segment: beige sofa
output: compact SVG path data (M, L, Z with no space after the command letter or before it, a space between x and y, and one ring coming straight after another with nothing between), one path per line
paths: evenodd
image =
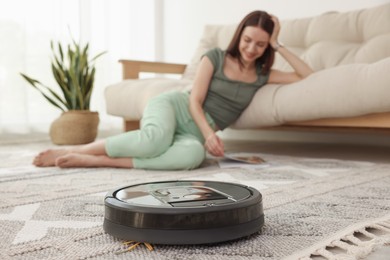
M255 129L262 128L282 129L301 128L322 129L326 128L362 130L366 129L390 132L390 3L373 8L342 13L331 12L315 17L282 21L280 40L284 45L304 59L316 72L300 82L286 85L268 84L259 90L251 103L232 127L236 129ZM226 48L235 29L235 25L210 25L205 27L203 35L191 62L187 65L121 60L123 67L123 81L107 87L105 93L107 113L125 119L125 130L137 128L146 103L151 97L170 90L190 90L196 68L202 54L210 48L217 47ZM138 79L140 72L175 73L183 73L180 79L158 77L145 79ZM277 55L274 68L285 70L291 69L284 60Z

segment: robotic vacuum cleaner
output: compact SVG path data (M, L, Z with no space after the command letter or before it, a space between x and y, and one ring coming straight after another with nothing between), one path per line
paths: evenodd
M171 181L146 183L123 187L108 193L105 198L105 212L103 228L108 233L121 239L158 244L206 244L227 241L250 235L260 230L264 223L262 196L256 189L242 185L222 182L192 180L190 181Z

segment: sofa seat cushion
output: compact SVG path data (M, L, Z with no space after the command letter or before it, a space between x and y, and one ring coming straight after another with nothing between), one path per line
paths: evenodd
M390 111L390 75L389 71L390 63L390 57L371 64L352 64L344 65L319 71L311 75L307 78L298 82L286 85L266 85L257 92L251 103L232 127L235 128L256 128L268 126L274 126L291 122L311 120L326 118L335 118L361 116L367 114L385 112Z
M126 80L109 86L105 89L106 109L108 114L122 117L127 120L140 120L144 109L149 99L155 96L168 91L175 90L185 91L190 89L193 81L180 79L158 78Z

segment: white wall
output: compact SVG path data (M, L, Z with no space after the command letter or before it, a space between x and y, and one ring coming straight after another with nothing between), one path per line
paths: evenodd
M164 6L162 15L163 39L161 39L162 53L159 58L169 62L188 63L197 46L205 24L233 24L237 23L249 12L255 10L263 10L276 15L281 19L286 19L315 16L328 11L340 11L340 12L365 8L379 5L390 2L390 0L319 0L274 0L270 1L252 0L164 0L163 5Z

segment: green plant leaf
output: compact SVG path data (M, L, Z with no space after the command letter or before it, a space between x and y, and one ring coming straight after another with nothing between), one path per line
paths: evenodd
M90 103L90 101L93 90L94 81L95 71L96 71L94 67L93 67L91 72L88 76L87 74L87 80L86 85L87 91L85 95L85 100L87 101L87 105L86 105L89 109Z
M66 78L64 73L65 72L60 69L54 66L56 65L52 64L52 71L54 76L56 80L58 85L59 85L65 100L65 106L70 109L69 105L71 102L71 94L69 90Z
M107 52L108 51L104 51L100 53L95 56L91 59L91 62L94 61L101 56Z
M34 88L41 93L40 94L44 96L44 98L48 100L49 102L63 111L64 111L63 107L59 104L63 103L61 104L65 105L65 104L61 98L53 91L48 87L44 85L38 81L33 79L22 73L20 73L23 78L30 83L33 88ZM49 91L50 94L54 96L55 99L61 103L56 102L53 98L50 97L46 94L44 92L39 86Z
M75 70L71 70L69 71L70 77L72 80L73 85L74 83L74 93L77 104L77 108L82 109L83 109L84 105L84 102L82 94L78 81L76 77Z
M61 91L59 94L51 88L42 84L42 83L35 79L29 77L21 72L21 74L26 81L43 95L50 103L64 111L65 109L72 110L84 109L89 110L91 96L93 91L94 81L96 70L93 63L95 60L106 52L101 53L89 60L88 56L89 46L89 42L83 47L72 38L72 43L67 45L66 52L60 43L55 44L52 40L50 44L53 54L51 64L51 68L53 76Z
M41 83L37 80L33 79L22 73L20 73L21 76L33 86L35 86L36 83Z
M59 42L58 45L58 49L60 54L61 60L62 62L64 59L64 55L61 44Z

